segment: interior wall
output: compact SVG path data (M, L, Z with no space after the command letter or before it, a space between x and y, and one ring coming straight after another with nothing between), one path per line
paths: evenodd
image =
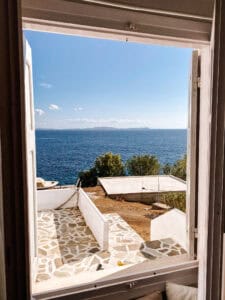
M6 291L5 272L5 258L4 251L5 253L4 244L4 229L3 204L2 185L2 166L1 147L1 139L0 142L0 298L1 300L5 300L6 298Z
M1 85L0 92L0 118L1 144L2 184L0 188L2 194L3 200L4 228L4 243L0 245L4 247L5 259L6 298L21 300L30 299L29 264L28 232L27 211L27 198L26 189L27 183L25 174L26 166L26 160L24 154L25 145L24 130L25 125L23 121L24 113L24 86L23 67L22 44L22 30L20 4L20 0L2 0L0 3L0 43L1 47L0 54L0 81Z

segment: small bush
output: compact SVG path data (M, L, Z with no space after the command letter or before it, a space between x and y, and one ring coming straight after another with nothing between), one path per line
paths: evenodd
M163 174L168 175L170 175L172 172L172 165L171 165L168 163L164 165L163 168Z
M186 171L187 155L185 154L182 158L178 160L172 165L168 164L168 163L163 166L163 173L167 175L172 174L172 175L180 178L184 180L186 180Z
M127 170L129 175L138 176L151 175L155 175L159 174L160 169L160 165L158 160L155 156L147 155L136 155L138 156L133 156L127 161L126 166Z
M186 212L186 193L184 192L169 192L171 193L166 193L162 195L161 200L161 201L172 208L176 208L184 212Z
M178 160L177 161L174 165L172 169L172 175L173 175L180 178L184 180L186 180L186 169L187 159L187 155L184 155L184 157L182 159Z
M89 187L96 186L97 184L97 175L96 170L95 168L91 168L91 169L84 171L83 171L79 173L79 177L81 182L81 186L84 187Z
M114 154L110 152L108 152L104 154L97 157L94 164L94 167L97 173L97 176L100 177L122 176L125 175L124 165L122 161L121 156L118 154Z
M97 177L101 177L122 176L125 175L124 165L123 163L120 155L111 153L112 152L108 152L104 154L97 157L94 163L94 167L88 170L80 172L79 175L82 187L89 187L96 186L97 184Z

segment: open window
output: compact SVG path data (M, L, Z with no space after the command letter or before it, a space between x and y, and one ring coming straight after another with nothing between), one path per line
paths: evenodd
M94 6L92 1L81 1L77 2L52 0L44 3L24 0L22 4L24 25L31 28L73 33L91 34L102 36L108 34L115 38L139 41L147 40L164 44L171 43L190 46L201 50L201 86L199 124L199 136L198 205L198 229L199 299L206 299L206 293L212 296L212 283L219 282L218 277L221 258L219 257L220 251L220 232L216 235L215 228L221 229L222 211L215 213L220 195L216 195L217 199L212 196L209 204L209 192L215 193L213 180L218 179L218 173L222 174L223 166L220 159L222 150L223 138L223 102L218 100L218 85L220 89L219 97L222 93L222 79L217 83L222 54L218 46L222 35L219 36L221 11L220 0L217 6L216 42L212 33L211 21L215 19L209 11L209 0L203 7L200 2L192 1L185 7L180 7L179 2L173 1L166 8L160 0L156 7L149 4L149 9L131 6L122 8L118 4L112 9L112 2L109 9L100 4ZM26 278L28 274L25 254L29 252L26 243L26 232L20 229L25 227L27 213L26 208L28 202L25 191L26 183L25 148L23 137L25 133L24 123L25 117L21 83L20 72L23 68L19 61L20 51L18 39L20 39L20 16L17 9L19 4L9 0L4 2L1 11L3 31L1 79L4 83L1 90L4 117L1 120L1 137L3 188L4 220L5 246L4 245L6 266L0 274L6 273L7 281L7 293L22 299L28 298L27 283ZM197 272L197 264L178 263L170 268L157 269L157 273L148 269L147 273L115 281L105 282L106 287L104 291L100 288L101 283L86 286L84 290L89 288L88 297L114 292L114 297L119 294L129 286L133 293L144 286L150 288L154 285L164 287L159 283L172 278L180 278L182 274L188 275L187 268L189 267L190 274L195 268ZM213 112L211 108L211 64L213 51L215 54L215 60L214 73L216 82L213 86ZM75 293L75 289L65 289L47 296L55 298L62 295ZM209 155L211 141L214 149L211 160ZM219 283L214 289L219 295ZM84 295L84 291L77 289L76 292ZM211 175L209 168L216 166ZM220 194L222 183L218 182ZM141 281L140 276L145 276L145 280ZM39 295L34 296L40 298L46 295ZM207 243L208 235L211 245ZM206 219L209 212L210 220ZM212 111L212 126L210 124ZM207 258L207 248L210 252ZM214 43L216 48L214 52Z
M61 234L57 230L57 224L61 221L60 209L66 209L70 207L78 207L86 223L91 230L102 251L102 255L109 250L109 225L108 221L115 222L115 220L108 220L98 209L93 203L88 195L81 189L77 186L70 188L57 189L40 191L36 192L36 165L35 142L34 108L32 74L32 60L31 49L27 41L24 42L25 72L26 116L26 143L27 150L26 154L28 166L29 219L30 237L31 273L34 276L32 282L35 294L44 293L51 295L57 295L54 289L55 282L62 288L60 293L64 293L67 288L79 289L79 284L73 285L66 275L74 260L70 252L66 254L68 259L64 265L58 256L54 257L58 242L53 236L46 244L44 240L48 239L51 234ZM184 255L172 257L164 257L160 260L150 261L143 260L133 264L126 268L111 272L101 271L101 266L98 272L90 272L88 281L86 281L85 275L77 274L81 277L80 284L93 284L97 279L99 287L108 282L131 279L136 280L137 276L142 276L152 272L155 274L161 273L162 266L166 266L179 272L179 265L185 262L190 265L196 265L195 260L197 256L197 226L198 222L197 218L198 214L197 210L198 194L198 156L200 95L199 84L200 56L198 50L194 50L192 54L192 62L190 76L190 82L188 123L187 138L188 136L187 149L187 182L186 205L186 218L182 216L186 222L181 221L180 225L183 226L183 236L187 234L187 238L183 237L186 243L185 251L180 253ZM45 269L55 262L54 273L65 275L66 280L62 283L62 279L57 283L57 277L49 282L48 277L50 272ZM174 233L174 229L172 226L161 237L161 242ZM195 270L189 276L186 283L192 283L196 281L196 274ZM68 218L81 218L81 216L73 215ZM42 245L38 247L42 233ZM91 251L97 247L97 244L89 249ZM160 224L157 222L155 226L155 231ZM53 260L49 258L48 253L53 256ZM39 211L39 229L37 212ZM156 245L153 238L152 247ZM171 248L179 242L175 241ZM150 251L155 251L157 250L151 247ZM163 224L169 220L166 219L161 223ZM38 285L36 286L36 278L38 278ZM171 216L176 219L176 214ZM71 226L75 226L72 220ZM179 248L173 248L176 252ZM88 235L83 238L87 239ZM64 243L64 239L60 242ZM62 247L60 251L64 251Z

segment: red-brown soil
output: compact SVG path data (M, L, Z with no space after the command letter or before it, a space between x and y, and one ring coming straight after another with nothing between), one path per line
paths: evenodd
M106 196L103 190L100 186L85 188L84 189L86 192L95 193L90 195L90 197L98 208L102 213L117 213L145 240L150 240L150 227L151 219L165 212L165 210L159 209L161 210L152 209L152 206L147 204L136 202L129 202L122 199L112 199Z

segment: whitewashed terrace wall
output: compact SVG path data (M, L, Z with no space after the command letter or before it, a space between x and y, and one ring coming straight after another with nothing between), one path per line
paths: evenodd
M92 201L85 192L81 189L79 190L78 205L78 206L87 224L88 225L99 244L102 250L107 250L108 248L109 231L108 222L104 216L98 209Z
M108 250L108 230L109 232L108 222L102 213L98 209L92 201L88 196L82 189L76 190L76 188L70 188L57 189L41 190L37 190L37 201L38 211L49 209L54 209L74 207L78 206L84 218L86 223L89 227L99 244L102 250Z
M62 208L76 207L77 205L78 192L76 193L75 194L76 189L75 187L73 188L69 187L71 188L56 189L42 190L38 190L37 193L37 203L38 211L49 209L56 209L61 207ZM67 200L70 199L69 201Z
M186 227L186 214L183 212L177 209L172 209L164 214L155 218L155 219L151 220L151 240L157 240L167 238L171 238L181 245L184 249L187 249L186 240L187 242Z

